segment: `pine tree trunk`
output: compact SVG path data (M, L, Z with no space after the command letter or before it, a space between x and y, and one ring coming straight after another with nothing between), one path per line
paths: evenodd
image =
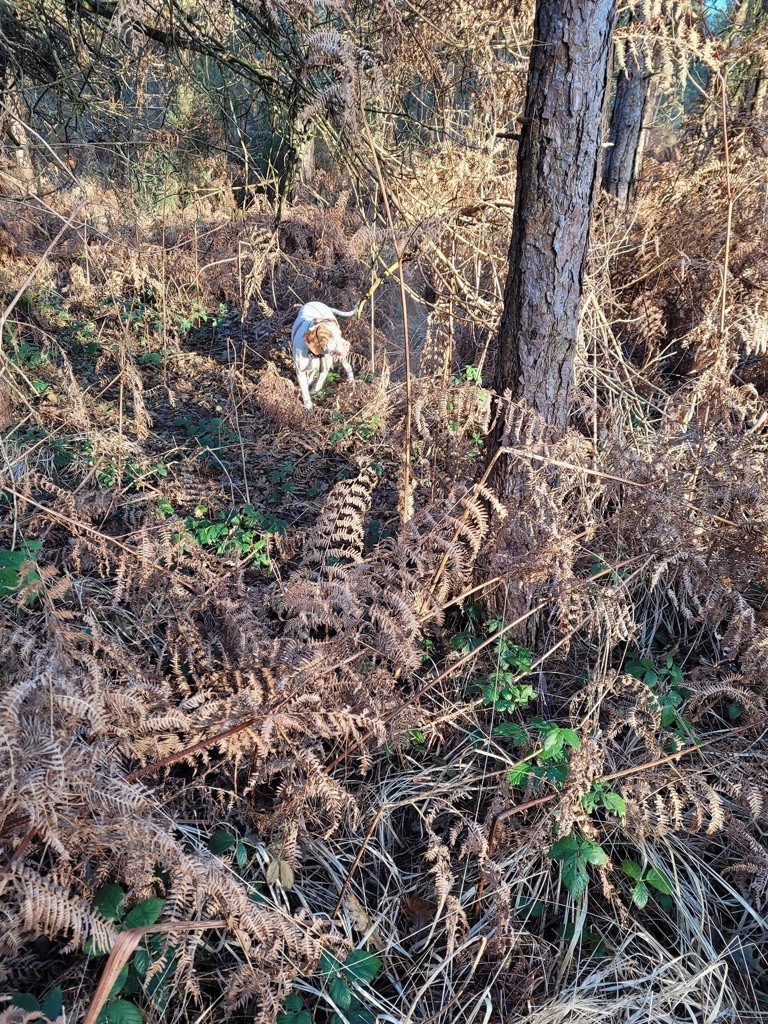
M641 166L646 135L645 119L649 104L651 74L643 63L630 54L627 58L626 68L619 71L617 79L609 131L609 141L611 145L607 149L603 167L603 188L618 199L620 206L626 207L634 195Z
M524 116L518 155L516 201L497 360L496 387L500 395L509 389L513 398L527 400L558 432L566 428L572 387L583 272L589 234L590 215L596 191L601 145L602 109L607 86L616 0L538 0Z
M768 55L763 51L762 55L757 60L753 75L746 82L740 108L746 114L755 117L761 117L768 95ZM755 14L755 23L752 31L758 31L762 28L768 27L768 0L761 0Z

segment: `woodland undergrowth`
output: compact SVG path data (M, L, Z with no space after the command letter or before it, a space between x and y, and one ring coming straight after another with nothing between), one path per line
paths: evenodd
M723 296L724 213L717 162L683 174L678 163L653 163L629 225L606 202L596 218L571 430L555 439L527 408L504 404L505 486L488 467L493 347L513 191L505 164L446 151L417 168L418 188L398 195L398 216L422 229L403 229L414 376L410 414L403 379L403 314L391 282L372 288L393 244L355 184L325 175L298 191L276 231L266 201L241 211L220 196L133 223L119 194L101 184L58 195L56 205L3 203L1 449L0 947L6 1022L84 1015L115 943L132 926L150 929L98 1000L102 1020L171 1020L388 1021L755 1020L768 1009L765 729L768 658L768 443L765 192L752 162L734 160L737 201ZM286 345L297 302L317 297L347 309L370 290L374 299L348 327L358 385L332 379L312 415L302 408ZM470 182L493 175L493 198L469 203ZM424 196L446 195L443 214L425 223ZM413 423L410 475L402 474L406 415Z

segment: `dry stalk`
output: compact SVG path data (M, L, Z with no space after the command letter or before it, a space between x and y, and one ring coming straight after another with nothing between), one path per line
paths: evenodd
M388 191L385 184L376 148L361 100L361 119L373 162L385 211L386 217L397 259L397 269L403 320L403 337L405 364L405 379L406 401L404 441L404 469L401 520L404 524L410 519L412 512L411 479L412 394L410 345L406 291L403 271L401 246L398 240L390 207Z

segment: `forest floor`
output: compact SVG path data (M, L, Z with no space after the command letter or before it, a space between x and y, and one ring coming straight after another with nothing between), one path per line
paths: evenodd
M680 181L664 168L629 229L602 210L591 264L572 429L558 439L528 410L511 405L505 419L505 484L487 473L492 353L458 298L424 312L419 259L407 271L414 345L410 403L403 376L403 318L394 287L382 288L350 327L356 388L333 374L313 414L303 410L287 347L297 303L314 297L348 309L369 289L370 269L358 207L342 187L322 206L302 192L273 236L268 214L221 205L135 220L112 192L90 192L86 224L75 205L2 205L0 276L3 304L0 397L0 642L4 696L0 710L0 815L3 1023L90 1013L104 1022L275 1019L285 1024L391 1021L758 1021L768 1015L766 714L768 543L766 318L757 293L768 281L759 185L745 179L731 240L728 290L718 290L724 231L706 173ZM116 935L140 925L148 929L118 962ZM413 436L407 473L404 457L407 420Z

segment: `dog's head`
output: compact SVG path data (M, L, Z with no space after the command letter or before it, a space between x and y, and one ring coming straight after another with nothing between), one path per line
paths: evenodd
M313 326L308 329L305 335L304 340L307 347L312 354L319 357L325 355L344 359L348 357L350 349L349 342L342 336L340 328L336 321L322 319L313 322Z

